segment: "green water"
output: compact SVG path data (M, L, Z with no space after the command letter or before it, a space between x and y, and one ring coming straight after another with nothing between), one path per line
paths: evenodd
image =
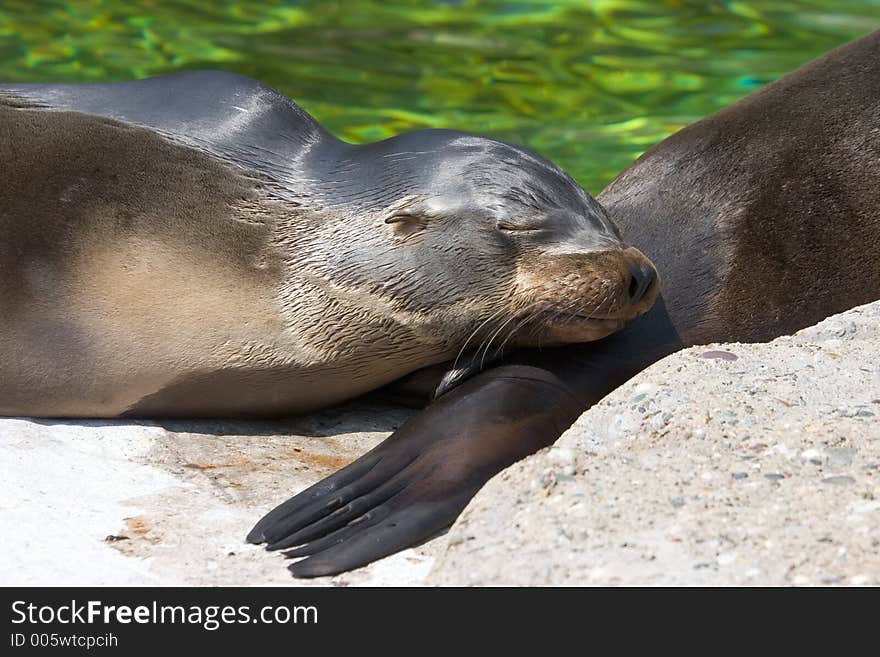
M12 81L83 81L118 80L192 68L225 68L259 78L291 96L339 136L359 143L423 127L454 127L525 144L558 162L594 193L649 146L683 126L727 104L831 48L880 27L880 0L855 2L846 0L748 2L599 0L593 2L493 1L399 2L384 0L287 2L264 0L251 2L118 0L0 0L0 79Z

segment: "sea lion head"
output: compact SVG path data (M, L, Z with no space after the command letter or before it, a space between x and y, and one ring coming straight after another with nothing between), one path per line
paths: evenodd
M327 275L339 289L350 290L366 308L382 305L418 340L445 344L446 353L466 347L553 345L594 340L608 335L650 308L658 294L658 277L653 265L642 253L626 244L602 207L557 165L529 150L491 139L448 130L426 130L355 148L324 174L333 181L333 195L323 201L337 206L338 223L325 224L322 230L334 232L333 248L324 255Z

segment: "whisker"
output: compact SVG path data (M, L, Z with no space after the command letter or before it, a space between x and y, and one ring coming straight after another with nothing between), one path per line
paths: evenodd
M542 325L551 324L564 315L564 322L568 322L579 316L589 320L602 313L606 307L611 308L614 302L613 287L610 282L604 281L598 290L588 298L581 300L574 300L556 307L551 313L544 308L534 309L547 304L546 300L532 301L512 310L507 307L499 308L477 326L463 343L452 365L452 369L456 368L465 352L476 336L486 328L486 333L476 346L473 357L480 357L480 370L484 369L493 344L500 336L504 335L499 345L492 353L492 360L502 355L506 346L513 337L533 323L529 335L537 335L537 348L541 349L541 341L544 334L538 332ZM528 289L519 291L517 296L525 296L542 286L536 285ZM509 311L511 316L504 318L503 314ZM514 324L505 334L506 327Z
M496 351L496 355L501 354L508 341L518 332L528 324L536 319L540 318L545 313L542 311L531 314L524 318L510 331ZM583 309L594 302L591 300L587 300L582 302L572 301L561 307L556 309L554 313L547 319L545 323L552 323L552 321L567 311L573 309L577 309L571 315L572 317L578 314L577 310ZM536 325L533 330L532 334L540 327ZM604 303L604 298L601 303ZM588 319L592 316L587 316Z
M490 315L487 319L480 323L469 336L463 344L454 361L451 369L455 369L460 359L470 342L484 326L498 315L506 310L506 308L500 308Z
M453 362L451 369L455 369L466 350L469 343L485 326L499 315L509 310L508 306L503 305L477 326L466 339ZM537 284L517 292L518 295L528 295L541 285ZM486 340L482 340L475 350L475 354L479 352Z
M520 321L516 326L511 329L507 336L502 342L497 351L498 356L502 353L505 345L513 336L530 322L542 316L542 311L531 313Z
M519 309L498 328L493 333L486 344L481 361L480 369L482 370L485 362L485 359L491 346L492 342L509 323L517 319L520 313L524 312L533 307L545 303L542 301L535 301L523 308Z

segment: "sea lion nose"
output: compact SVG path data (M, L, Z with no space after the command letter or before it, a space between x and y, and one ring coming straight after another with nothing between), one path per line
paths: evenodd
M631 304L637 304L642 301L653 287L657 279L657 273L654 267L645 259L641 259L635 260L629 260L630 281L628 291Z

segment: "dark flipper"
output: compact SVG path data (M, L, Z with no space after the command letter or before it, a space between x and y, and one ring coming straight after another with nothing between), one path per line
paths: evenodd
M364 565L429 538L452 523L469 500L488 479L504 467L553 442L577 416L583 407L561 381L543 369L525 366L503 366L486 373L458 387L402 427L380 445L350 465L285 502L261 519L248 536L249 542L269 542L269 549L297 548L285 553L291 557L308 557L289 567L296 577L310 577L334 574Z
M519 357L522 364L501 366L477 375L447 393L360 459L290 499L260 520L247 538L254 543L268 542L271 550L287 549L286 557L307 557L289 567L297 578L334 574L355 568L423 541L451 524L468 502L489 478L510 464L554 442L584 409L648 364L681 347L662 298L648 314L598 345L585 344L557 350L524 352Z

